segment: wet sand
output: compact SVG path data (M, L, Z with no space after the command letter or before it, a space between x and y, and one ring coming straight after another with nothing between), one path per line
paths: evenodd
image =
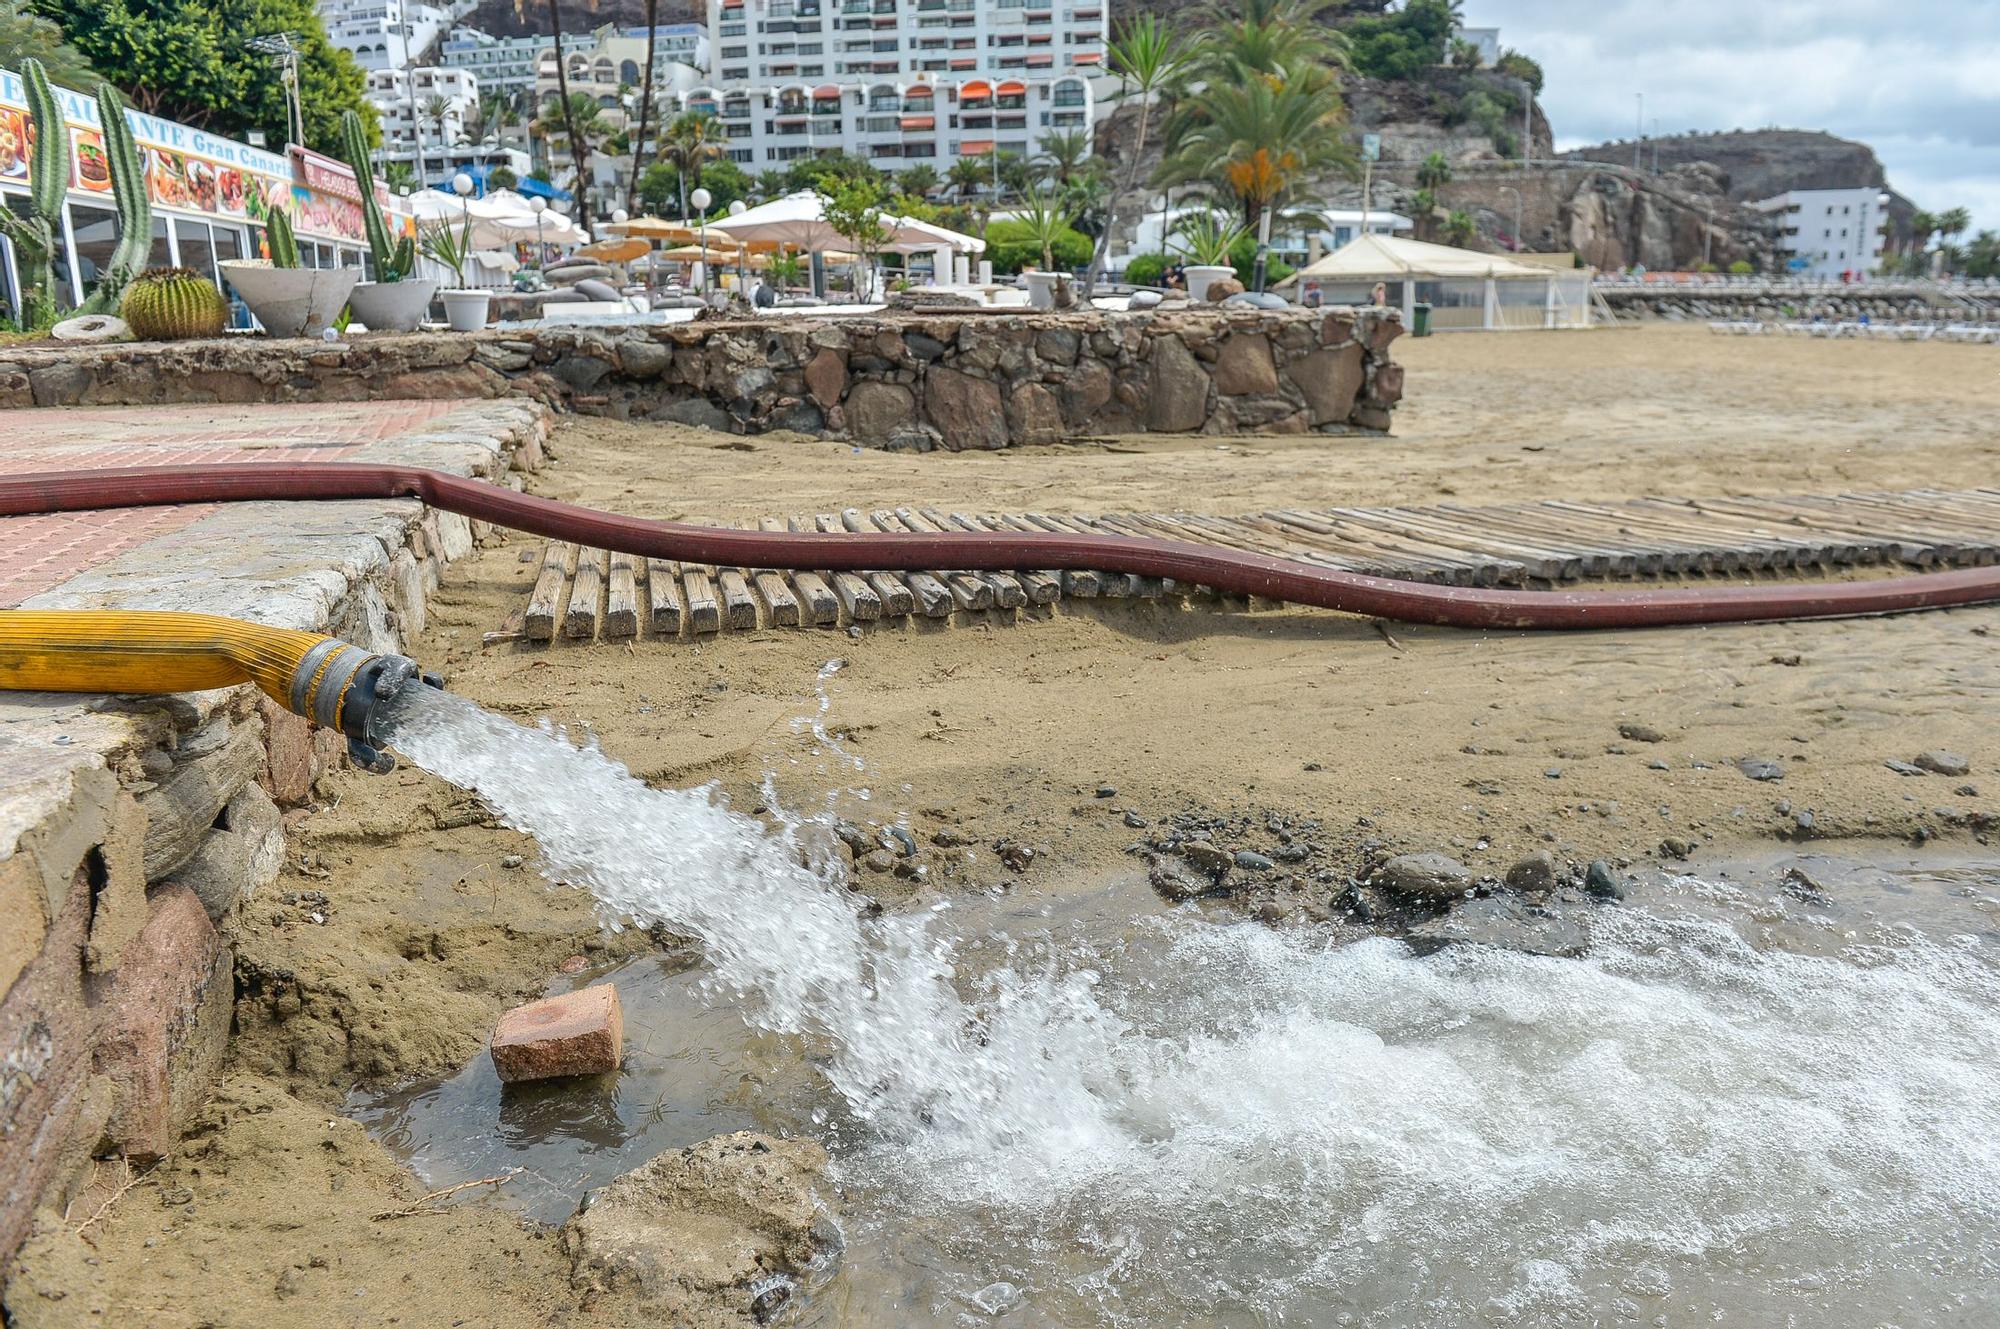
M1051 621L845 633L779 630L706 643L482 648L480 639L526 602L536 541L501 540L451 569L415 653L459 691L516 718L581 726L646 779L679 785L716 781L739 809L759 808L767 772L787 807L813 809L855 776L829 768L794 721L813 712L815 671L838 656L827 724L866 769L872 800L841 800L844 815L907 820L930 871L924 882L861 871L856 884L887 903L1005 882L1030 895L1132 870L1130 813L1152 826L1179 813L1316 823L1313 865L1343 877L1390 852L1443 849L1485 875L1543 848L1565 865L1689 854L1698 866L1782 850L1971 853L2000 809L1989 718L2000 692L1996 608L1857 622L1545 636L1412 629L1293 609L1221 614L1149 605L1071 605ZM566 955L608 962L673 940L599 934L584 900L503 861L534 850L440 782L407 770L385 779L341 773L296 830L285 877L240 920L238 1033L227 1084L190 1145L78 1235L83 1209L35 1238L5 1304L20 1326L143 1321L161 1325L628 1322L615 1300L583 1310L553 1238L475 1197L441 1216L374 1221L424 1189L336 1114L350 1087L449 1073L474 1056L501 1008L542 991ZM1392 439L1112 440L996 454L909 457L790 438L735 439L674 427L567 421L532 491L648 516L721 518L899 503L1079 510L1579 497L1780 493L1978 483L2000 454L1990 406L1999 359L1991 347L1737 339L1660 325L1591 333L1404 339L1410 394ZM1306 916L1329 909L1334 885L1287 870L1214 907ZM1971 758L1968 777L1899 776L1883 764L1940 748ZM1003 838L1038 850L1026 870L1009 868L990 847ZM323 926L282 897L307 890L327 896ZM1743 758L1774 763L1782 780L1748 779Z

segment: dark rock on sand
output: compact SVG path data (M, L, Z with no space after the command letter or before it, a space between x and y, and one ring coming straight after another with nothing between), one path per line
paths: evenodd
M1884 763L1887 768L1898 775L1910 777L1921 777L1927 774L1925 769L1915 764L1894 759L1890 759Z
M1606 860L1601 859L1590 862L1585 877L1585 889L1588 894L1601 899L1621 900L1625 894L1617 881L1610 865Z
M1664 732L1643 723L1627 722L1618 725L1617 730L1621 737L1634 742L1655 743L1665 742L1667 736Z
M1234 864L1234 858L1230 853L1207 841L1191 841L1181 846L1180 855L1197 870L1213 875L1220 875L1227 872Z
M1249 871L1267 871L1276 866L1274 860L1266 855L1251 850L1245 849L1236 851L1233 857L1234 866Z
M1919 754L1914 760L1915 765L1929 772L1950 777L1961 777L1969 773L1969 761L1959 754L1941 750L1931 750Z
M1520 859L1509 868L1504 878L1506 886L1511 890L1524 893L1538 893L1552 890L1556 883L1557 865L1554 857L1548 850L1537 850Z
M1776 761L1764 758L1746 757L1738 760L1736 764L1739 771L1748 778L1759 781L1781 781L1785 775L1782 765Z
M1462 898L1470 891L1473 883L1472 874L1464 865L1444 854L1433 852L1401 855L1387 860L1375 871L1372 881L1404 897L1430 901L1448 901Z
M1196 871L1180 860L1169 858L1162 858L1154 861L1149 872L1149 882L1159 894L1169 901L1180 902L1204 896L1224 893L1225 889L1213 875Z

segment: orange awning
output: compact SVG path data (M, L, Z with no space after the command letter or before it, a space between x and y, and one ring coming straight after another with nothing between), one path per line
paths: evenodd
M1025 95L1028 86L1024 83L1019 81L1005 81L998 84L996 88L996 93L1001 96L1016 96Z
M955 58L950 60L949 64L952 69L971 69L977 66L977 58Z
M1052 34L1030 34L1027 39L1029 45L1046 45L1050 43L1052 39Z
M1072 58L1074 64L1081 65L1093 65L1101 62L1101 53L1091 52L1074 54Z
M967 140L962 142L960 147L961 155L975 156L988 154L994 150L995 144L993 140Z
M1039 53L1027 56L1026 63L1030 66L1045 66L1053 63L1053 53Z
M935 128L935 115L906 115L901 118L901 128L906 131L917 130L927 130Z
M989 84L983 81L973 81L962 86L959 91L960 100L983 98L991 96L991 88ZM961 62L953 61L954 66Z
M816 100L837 99L841 97L841 90L835 85L822 85L814 90L812 95Z

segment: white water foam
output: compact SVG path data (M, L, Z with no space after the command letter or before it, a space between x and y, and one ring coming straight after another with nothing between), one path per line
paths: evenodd
M1757 947L1715 912L1711 887L1700 915L1606 907L1590 917L1588 956L1564 960L1463 945L1422 957L1386 938L1349 942L1175 916L1114 939L1019 942L956 934L949 911L869 918L841 884L805 866L795 826L769 827L727 809L711 791L651 790L603 754L422 688L398 699L393 744L414 762L483 796L506 821L538 838L549 876L591 890L610 922L661 923L703 941L714 993L763 1029L799 1038L865 1135L843 1158L857 1249L909 1274L857 1291L851 1322L957 1323L1003 1282L1021 1289L1030 1323L1688 1323L1990 1323L2000 1290L2000 972L1991 938L1880 930L1820 955Z

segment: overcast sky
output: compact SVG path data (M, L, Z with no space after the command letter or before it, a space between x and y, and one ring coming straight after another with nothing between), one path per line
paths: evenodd
M1559 149L1633 136L1636 92L1645 93L1646 132L1670 133L1770 127L1820 129L1871 145L1886 167L1890 185L1925 209L1969 208L1976 228L2000 229L2000 0L1539 0L1464 0L1467 26L1498 26L1502 43L1540 61L1547 79L1541 101L1555 128Z

